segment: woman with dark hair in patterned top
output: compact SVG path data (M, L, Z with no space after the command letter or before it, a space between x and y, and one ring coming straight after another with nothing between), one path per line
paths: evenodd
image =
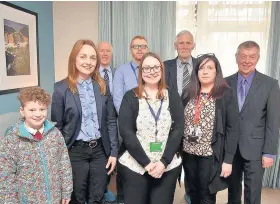
M212 204L216 203L216 193L221 190L227 188L226 178L231 174L233 158L236 150L237 144L238 124L236 120L238 116L235 100L233 93L223 78L221 67L219 62L214 54L206 54L200 56L192 73L190 84L183 94L184 115L185 119L183 143L183 166L186 173L190 196L192 204Z

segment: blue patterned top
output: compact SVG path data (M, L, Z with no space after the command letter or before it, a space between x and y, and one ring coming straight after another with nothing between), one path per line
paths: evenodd
M81 129L77 138L77 140L79 140L88 141L93 139L97 139L101 137L98 120L96 103L95 98L93 87L92 80L90 77L89 79L85 80L78 79L78 84L77 86L81 103L82 109L82 120Z

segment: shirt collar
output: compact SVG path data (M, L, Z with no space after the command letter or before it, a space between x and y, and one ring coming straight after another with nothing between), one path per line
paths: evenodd
M107 69L109 74L111 71L112 71L110 66L107 66L106 68L100 65L99 71L102 72L103 72L104 69Z
M44 128L44 123L42 126L39 130L37 130L26 125L25 121L24 124L24 125L26 129L30 134L35 135L37 132L38 131L42 134L43 134Z
M252 72L249 76L245 77L241 74L240 73L239 71L238 74L238 84L240 84L243 79L247 79L246 80L249 85L252 83L254 76L256 72L256 70L253 71L255 72Z
M189 60L188 58L187 62L192 68L193 63L192 62L192 57L189 57ZM177 66L180 65L178 66L182 66L182 62L179 58L178 56L177 58Z
M135 70L139 67L138 66L134 61L132 61L129 63L133 65L132 66Z
M91 77L85 80L81 80L83 79L78 78L78 84L81 85L84 83L86 83L88 85L92 83L92 78Z

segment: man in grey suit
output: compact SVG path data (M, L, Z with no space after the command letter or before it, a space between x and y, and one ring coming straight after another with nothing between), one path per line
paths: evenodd
M232 174L229 178L229 186L228 203L233 204L241 204L242 186L242 174L244 171L244 200L245 204L261 204L262 176L263 178L264 169L272 166L277 152L277 146L279 134L279 113L280 95L278 81L258 72L255 68L260 57L260 47L255 41L247 41L239 44L236 54L236 60L239 71L235 74L226 78L227 83L230 85L236 95L239 109L239 117L240 127L237 151L234 158Z
M115 69L110 66L111 60L112 58L113 48L111 44L107 42L100 42L97 47L98 52L100 60L99 72L102 78L105 80L107 87L109 87L111 95L112 95L113 87L113 79L115 71ZM105 192L104 197L106 202L115 202L116 200L116 198L114 194L107 188ZM108 185L110 182L110 174L108 177Z
M188 31L186 30L182 30L184 31L179 32L174 43L174 46L177 51L178 55L175 59L164 61L165 70L166 82L168 86L169 87L175 90L177 90L180 95L182 95L183 90L185 89L188 84L190 80L191 73L196 63L196 58L191 57L191 53L195 46L193 35Z

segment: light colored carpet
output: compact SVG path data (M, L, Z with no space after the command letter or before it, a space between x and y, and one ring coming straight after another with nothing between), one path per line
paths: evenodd
M275 189L264 188L262 191L262 204L279 204L280 202L280 189ZM174 202L173 204L186 204L186 202L184 199L184 188L182 187L177 186L175 193L175 197ZM217 195L217 204L226 204L227 202L227 190L226 190L219 192Z

